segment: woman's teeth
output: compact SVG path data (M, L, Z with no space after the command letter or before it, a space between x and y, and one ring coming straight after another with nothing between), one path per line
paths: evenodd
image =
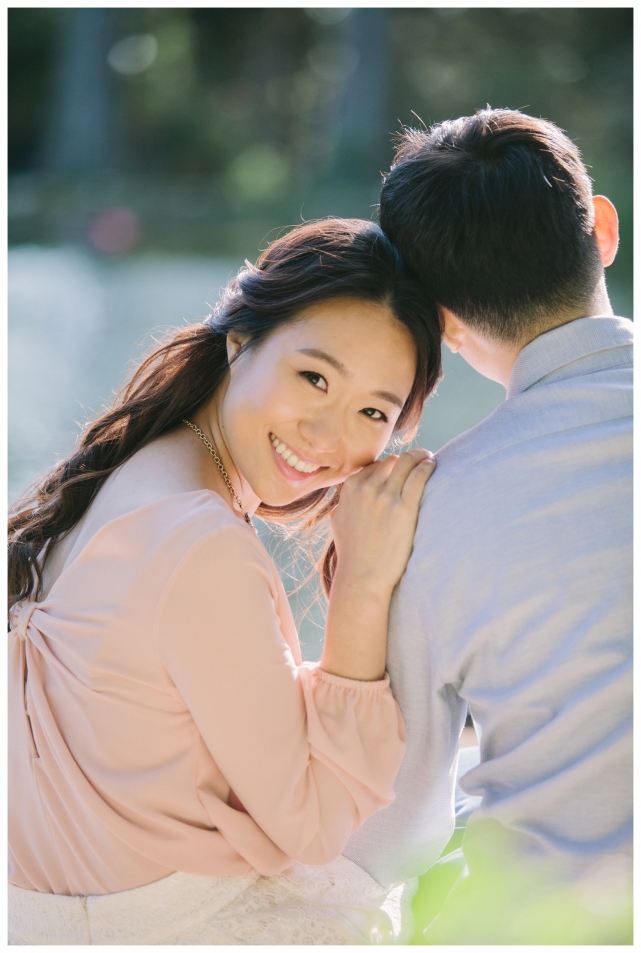
M277 453L294 469L299 472L312 473L321 468L320 466L305 462L299 459L296 455L285 443L281 441L274 434L270 434L270 439Z

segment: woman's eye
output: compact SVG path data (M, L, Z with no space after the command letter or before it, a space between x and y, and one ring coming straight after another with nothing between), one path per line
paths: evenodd
M315 372L309 371L304 371L300 374L307 379L315 386L324 391L328 390L327 389L327 382L325 378L321 375Z
M387 416L379 410L372 408L363 408L362 413L374 420L380 420L387 423L388 419Z

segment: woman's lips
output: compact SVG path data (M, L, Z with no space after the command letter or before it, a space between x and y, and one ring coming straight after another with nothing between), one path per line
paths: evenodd
M270 441L272 445L272 449L276 464L285 477L291 482L300 483L310 479L319 472L327 468L311 462L307 460L303 460L290 448L274 434L270 432ZM305 469L298 469L288 461L293 460L299 467L304 465ZM280 447L280 451L275 448ZM314 468L310 472L310 467Z

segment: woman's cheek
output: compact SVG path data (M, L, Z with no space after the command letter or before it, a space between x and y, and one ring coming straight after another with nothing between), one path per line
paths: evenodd
M255 391L254 396L262 413L275 416L275 422L280 419L288 421L296 418L305 412L307 402L298 381L288 382L278 382L270 381L271 385Z
M392 428L388 427L384 429L380 428L378 434L370 436L366 444L363 448L360 460L362 461L359 468L368 465L381 457L387 446L392 435Z
M352 475L375 461L384 448L384 444L379 448L378 442L374 447L371 444L359 450L355 449L354 453L347 462L346 472L343 479L347 479L347 477Z

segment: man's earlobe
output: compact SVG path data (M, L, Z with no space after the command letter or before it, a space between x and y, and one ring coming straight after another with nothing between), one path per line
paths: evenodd
M443 305L438 305L438 307L441 329L442 341L452 353L457 353L462 346L461 331L462 329L460 320L456 315Z
M457 339L451 338L444 332L442 336L442 343L445 344L452 353L456 353L460 350L461 346L461 342Z
M593 199L595 218L594 234L598 245L604 267L608 267L613 262L617 252L619 239L618 222L618 217L615 207L607 197L597 194Z

